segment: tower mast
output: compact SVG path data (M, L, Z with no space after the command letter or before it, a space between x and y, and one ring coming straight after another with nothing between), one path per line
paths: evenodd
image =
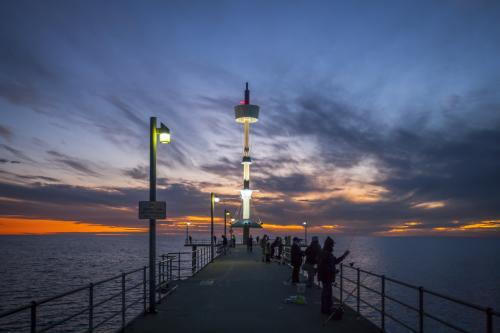
M250 91L248 87L248 83L247 81L243 101L234 108L236 122L243 124L244 134L242 163L243 167L243 188L240 192L242 201L242 215L240 223L244 229L243 236L245 244L248 238L249 232L249 228L255 224L251 219L250 204L253 192L250 188L250 166L252 162L250 154L250 124L257 122L259 115L259 106L250 104Z

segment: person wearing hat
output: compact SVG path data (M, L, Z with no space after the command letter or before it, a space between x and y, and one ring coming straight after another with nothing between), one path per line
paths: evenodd
M337 258L333 255L334 242L332 238L327 237L324 243L323 249L320 258L318 268L318 275L320 279L323 284L321 299L321 312L324 314L330 314L332 305L332 284L335 279L336 265L342 262L346 258L350 251L345 251L341 257Z
M308 274L308 280L307 287L311 288L314 284L314 278L316 274L316 267L315 267L318 263L320 254L322 250L317 236L313 236L310 245L306 248L305 253L306 258L304 263L303 268Z
M302 258L303 254L300 248L299 243L299 239L296 237L293 238L293 243L291 249L291 264L293 268L292 273L292 283L299 283L299 274L300 268L302 264Z

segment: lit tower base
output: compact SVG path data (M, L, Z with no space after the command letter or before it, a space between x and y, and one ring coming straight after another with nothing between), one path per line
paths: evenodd
M250 92L248 88L248 83L246 83L245 98L240 104L234 107L236 122L243 124L244 132L244 146L242 162L243 168L243 189L240 191L242 203L241 216L239 220L232 224L232 228L239 227L243 228L243 243L246 244L248 240L250 228L261 228L261 224L253 220L252 221L250 206L253 192L250 188L250 166L252 162L250 155L250 147L249 143L250 129L250 124L258 121L259 113L259 106L250 104Z

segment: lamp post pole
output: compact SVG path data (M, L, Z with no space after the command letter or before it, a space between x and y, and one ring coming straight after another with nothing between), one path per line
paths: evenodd
M211 245L211 262L213 261L214 257L214 207L215 199L215 195L212 191L211 196L211 238L210 237Z
M224 235L226 238L226 230L227 216L229 212L229 211L226 210L228 209L224 209Z
M189 228L190 222L187 222L186 225L186 245L189 241Z
M155 270L156 266L156 219L150 219L149 222L149 312L152 313L156 312L156 274ZM157 121L156 117L151 117L150 120L150 188L149 201L156 201L156 164L157 142L157 135L156 131L157 127Z
M307 222L303 222L305 234L305 243L307 246Z

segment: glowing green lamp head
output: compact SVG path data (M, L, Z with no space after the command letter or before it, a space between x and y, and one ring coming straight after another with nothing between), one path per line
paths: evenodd
M159 141L162 143L166 144L170 143L171 139L171 136L169 128L162 123L161 122L161 126L159 130Z

